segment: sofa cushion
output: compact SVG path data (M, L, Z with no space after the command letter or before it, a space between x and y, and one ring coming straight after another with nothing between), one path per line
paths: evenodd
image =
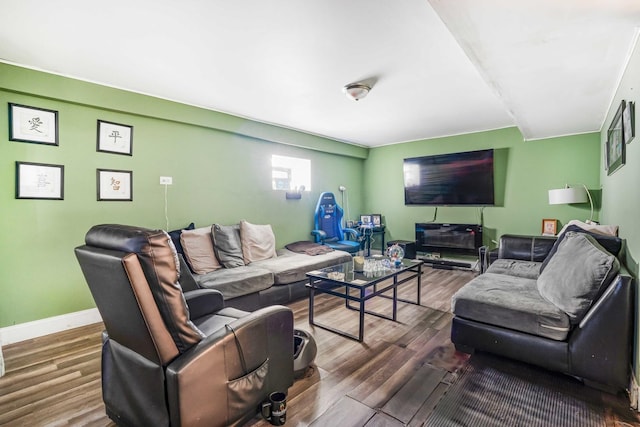
M240 236L240 229L239 225L226 226L217 224L214 224L211 229L213 238L215 254L222 265L226 268L232 268L242 266L246 265L245 264L242 252L242 246Z
M191 230L195 229L195 225L192 221L187 227L170 231L168 233L176 249L177 253L182 254L184 254L184 252L180 239L181 234L183 230Z
M243 266L230 269L222 269L202 275L195 276L195 278L199 285L204 288L219 290L223 295L224 299L226 300L258 292L270 288L273 283L273 274L269 271L265 269L253 266Z
M513 276L531 279L536 279L539 275L541 263L540 262L516 260L512 259L496 259L489 267L486 272L497 274L505 274Z
M560 234L554 245L549 252L540 269L540 273L544 270L551 259L556 252L559 245L564 239L567 232L575 232L584 233L594 237L599 244L610 253L617 257L622 247L622 239L618 238L618 237L584 229L577 225L570 225L563 228L564 231Z
M274 276L274 285L281 285L289 284L307 279L306 273L310 271L331 266L340 263L353 261L349 253L342 251L334 251L327 253L313 256L305 254L296 253L286 249L279 249L277 251L278 257L252 263L252 265L271 271Z
M498 258L505 259L512 259L539 262L543 262L550 250L557 239L550 236L535 236L521 235L505 234L500 237L500 241L498 249Z
M183 230L180 236L181 242L184 252L185 258L191 269L195 274L204 274L222 268L216 257L214 251L210 227L202 227L191 230Z
M454 294L452 298L452 311L456 316L492 325L511 329L560 341L566 338L570 329L570 321L566 313L546 300L539 294L535 280L531 279L487 272L473 279Z
M540 275L537 281L537 286L541 296L568 314L573 324L578 324L588 309L604 288L619 271L620 266L616 257L607 251L591 236L584 233L566 232L564 237L556 252Z
M255 225L243 220L240 223L240 233L242 252L245 264L249 264L253 262L273 258L277 256L276 251L276 240L271 225Z

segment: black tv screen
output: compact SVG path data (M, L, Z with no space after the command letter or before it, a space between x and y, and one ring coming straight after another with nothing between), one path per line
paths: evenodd
M430 205L434 206L453 205L494 205L494 198L493 149L411 158L404 159L404 179L405 205Z

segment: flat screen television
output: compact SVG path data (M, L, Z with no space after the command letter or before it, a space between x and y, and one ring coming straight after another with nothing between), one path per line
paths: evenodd
M405 205L430 205L434 206L455 205L471 205L482 206L494 204L494 149L474 151L410 158L404 159L404 177Z

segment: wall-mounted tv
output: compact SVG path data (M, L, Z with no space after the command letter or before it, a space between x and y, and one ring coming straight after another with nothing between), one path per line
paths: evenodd
M492 148L487 150L474 151L410 158L404 159L404 179L405 205L429 205L434 206L457 205L471 205L480 206L491 205L495 204L494 191L494 153Z

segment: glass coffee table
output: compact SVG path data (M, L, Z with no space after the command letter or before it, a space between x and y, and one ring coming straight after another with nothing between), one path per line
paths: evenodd
M420 305L421 291L421 278L423 261L403 259L399 267L393 267L366 273L354 270L354 262L348 262L313 271L306 273L310 283L306 285L309 289L309 324L361 342L364 337L364 315L368 314L389 320L396 321L397 315L397 301ZM359 328L357 336L324 324L320 324L314 321L314 299L316 292L327 294L345 299L345 308L359 312ZM392 316L366 310L365 303L375 296L392 299ZM397 290L398 286L407 282L416 278L416 300L414 301L398 298ZM392 295L382 295L391 290ZM358 303L358 308L354 307L351 303Z

